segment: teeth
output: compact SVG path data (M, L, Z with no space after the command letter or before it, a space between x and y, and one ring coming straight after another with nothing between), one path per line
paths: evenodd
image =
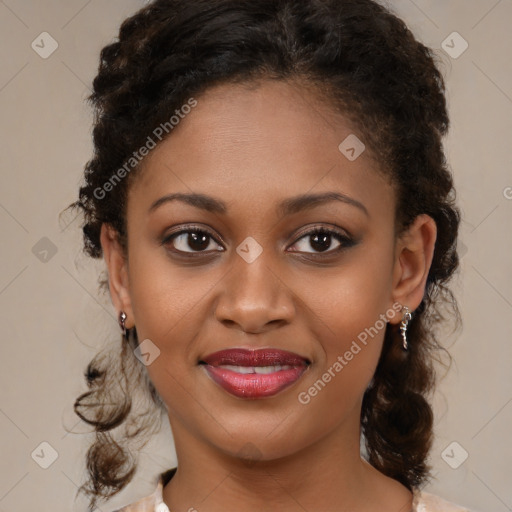
M278 365L272 366L252 367L243 366L227 365L222 365L218 367L220 367L237 373L246 374L250 374L254 373L259 374L268 374L276 372L283 370L287 370L293 367L289 365Z
M272 373L278 371L279 371L283 368L280 366L267 366L265 367L254 367L254 369L255 373L260 374L267 374Z
M222 365L221 368L227 369L238 373L247 374L254 373L254 368L250 367L237 366L231 365Z

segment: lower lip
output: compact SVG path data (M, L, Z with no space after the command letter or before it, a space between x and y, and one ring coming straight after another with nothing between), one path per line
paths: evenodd
M258 373L244 374L238 373L221 367L217 367L206 364L204 365L206 370L213 380L225 390L233 395L241 398L252 399L262 398L272 396L278 393L291 385L299 379L307 368L305 367L296 367L267 374L256 374Z

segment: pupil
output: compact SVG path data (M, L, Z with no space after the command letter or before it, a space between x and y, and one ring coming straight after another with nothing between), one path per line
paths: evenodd
M189 234L189 236L188 241L189 247L193 249L194 250L202 250L207 248L208 246L208 235L206 234L193 233Z
M318 251L324 251L328 249L330 245L331 241L331 235L329 234L317 234L319 233L312 235L312 239L315 240L311 244L314 249Z

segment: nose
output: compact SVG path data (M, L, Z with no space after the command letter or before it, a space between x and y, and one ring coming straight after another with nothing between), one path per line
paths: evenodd
M215 308L215 317L227 327L236 328L247 333L261 333L290 323L295 313L293 294L289 284L285 282L276 265L270 268L262 254L253 263L248 263L241 258L235 262L230 270L219 284L221 286L220 293Z

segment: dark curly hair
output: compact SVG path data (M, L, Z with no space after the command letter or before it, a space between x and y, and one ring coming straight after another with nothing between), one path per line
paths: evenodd
M126 197L131 183L140 166L136 165L126 177L104 194L98 193L159 125L165 122L192 97L198 97L215 84L253 83L259 80L284 80L299 87L313 88L331 107L346 116L383 173L396 188L395 236L399 236L419 214L430 214L437 226L437 238L424 296L409 325L410 348L406 354L397 347L398 326L387 324L382 352L373 379L363 398L361 424L367 458L374 467L411 489L429 478L428 453L432 443L433 415L428 399L436 381L435 362L442 362L447 350L438 343L437 327L449 319L461 320L456 300L446 284L459 266L456 244L461 215L455 203L455 191L442 146L449 125L443 80L434 51L419 42L398 16L372 0L155 0L121 23L118 39L102 49L99 68L89 100L94 107L94 155L85 168L84 182L79 191L79 199L67 208L80 209L84 216L83 231L84 251L93 258L101 258L100 229L104 222L114 227L126 252ZM75 412L96 429L95 439L87 454L88 481L79 489L90 496L91 511L98 498L108 498L119 492L132 479L137 463L128 443L143 439L155 428L155 415L165 407L143 368L132 353L138 342L135 327L129 334L130 351L124 343L119 350L100 353L89 365L85 374L90 390L76 399ZM137 394L141 392L144 405L138 404L138 415L132 405ZM99 285L106 289L106 278Z

